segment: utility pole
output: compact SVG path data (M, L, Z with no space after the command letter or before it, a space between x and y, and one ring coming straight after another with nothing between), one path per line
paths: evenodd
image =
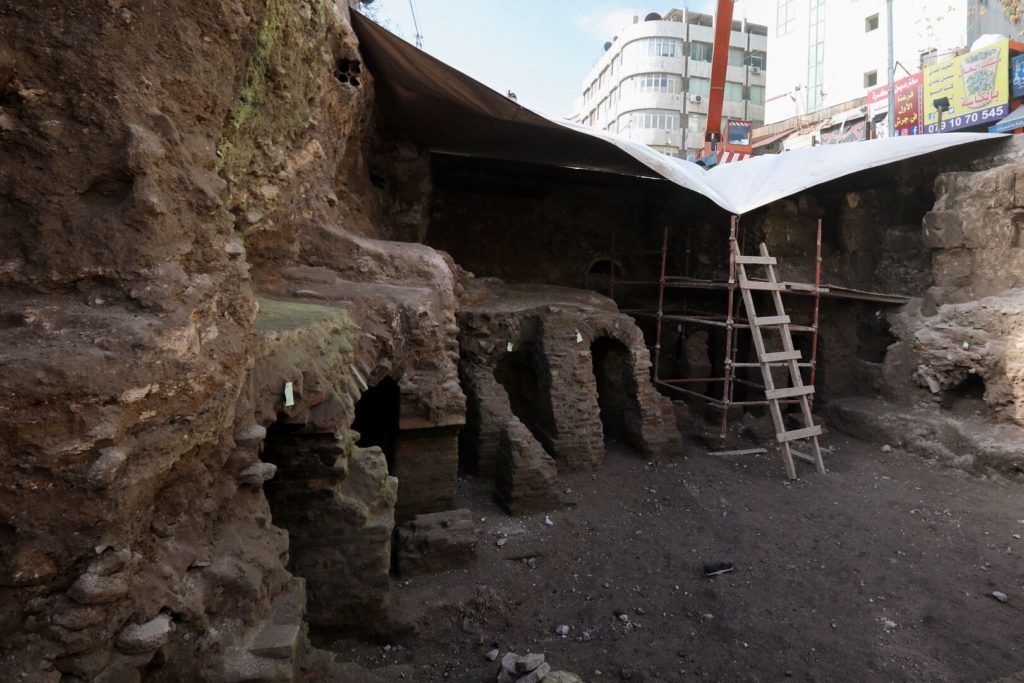
M888 53L888 114L887 118L888 130L888 135L890 138L895 136L896 99L894 82L895 82L894 46L893 19L893 0L887 0L887 31Z

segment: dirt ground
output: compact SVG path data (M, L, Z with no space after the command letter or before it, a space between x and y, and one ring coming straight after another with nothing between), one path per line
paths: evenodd
M551 516L508 518L491 500L484 481L463 479L460 504L477 513L480 532L477 566L441 575L393 580L396 613L417 623L417 633L385 645L341 641L330 644L342 659L354 659L389 680L493 682L499 666L484 657L490 649L545 653L553 668L575 672L588 681L987 681L1024 670L1024 618L1024 497L1019 485L980 479L955 470L941 469L902 451L885 452L834 433L822 441L834 450L825 457L831 473L823 477L799 462L800 481L786 482L778 454L712 458L701 445L690 444L687 457L651 465L614 444L600 471L562 476L563 508ZM704 563L734 562L734 572L710 578L701 575ZM1005 604L990 596L995 589L1009 596ZM564 639L554 632L563 623L571 629Z

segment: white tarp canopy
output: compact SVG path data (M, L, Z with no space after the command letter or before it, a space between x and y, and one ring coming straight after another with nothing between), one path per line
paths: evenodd
M813 147L716 166L708 170L689 162L665 155L624 137L534 112L434 58L355 12L351 15L362 52L372 73L382 116L398 131L430 151L598 170L641 176L658 176L705 197L730 213L742 214L810 188L847 175L956 146L1004 137L989 133L952 133L900 137Z

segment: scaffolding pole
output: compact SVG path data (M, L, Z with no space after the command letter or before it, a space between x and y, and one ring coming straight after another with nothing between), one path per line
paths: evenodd
M690 277L691 236L687 232L683 276L668 275L669 227L664 225L660 250L618 251L614 225L612 229L610 292L613 299L616 291L625 287L648 286L658 288L657 308L653 311L649 309L619 309L635 317L654 317L656 324L652 364L652 376L655 385L673 394L700 399L712 408L721 410L719 441L724 444L728 436L729 410L733 407L769 406L769 400L735 400L735 388L742 385L763 392L763 385L735 376L739 368L760 367L758 363L738 362L739 331L751 328L750 322L741 314L739 297L734 296L737 285L737 268L735 256L742 251L744 241L739 216L730 216L728 276L726 281ZM664 324L678 322L684 333L686 324L725 328L725 343L722 376L694 378L663 378L661 358ZM787 283L787 289L780 292L814 296L812 325L790 325L791 331L809 333L811 337L811 351L809 360L798 364L798 368L810 370L809 384L814 385L816 375L820 309L822 254L822 222L818 219L816 234L814 287L796 283ZM660 256L660 266L657 280L616 280L615 275L615 258L618 253L655 256ZM700 311L690 314L688 293L689 289L726 290L726 315ZM682 314L665 312L666 289L682 289ZM723 387L720 398L679 385L720 383ZM781 405L797 405L799 399L778 400Z

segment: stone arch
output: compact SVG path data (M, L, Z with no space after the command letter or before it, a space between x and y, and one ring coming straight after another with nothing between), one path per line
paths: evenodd
M642 432L642 412L638 397L638 389L630 350L624 343L610 336L598 336L591 344L592 365L596 383L598 408L605 441L617 441L625 443L639 450L644 450L644 440Z
M557 457L555 446L557 435L555 419L551 405L551 390L550 381L541 368L542 359L538 354L525 347L506 353L499 358L494 369L494 377L506 391L512 412L527 428L534 437L550 455Z

